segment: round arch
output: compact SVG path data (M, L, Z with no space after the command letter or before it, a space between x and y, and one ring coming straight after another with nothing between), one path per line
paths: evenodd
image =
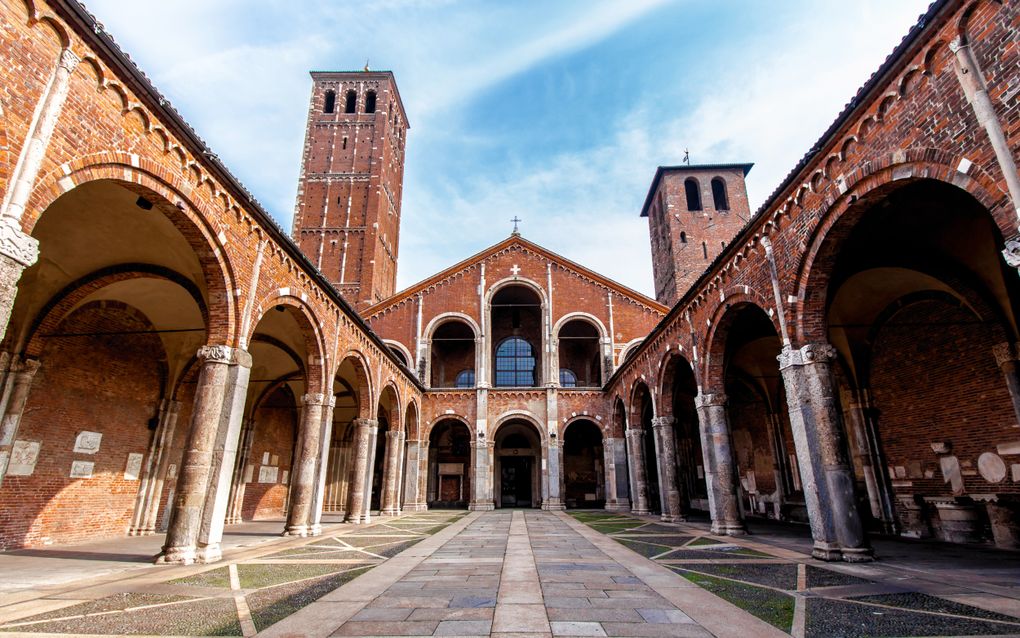
M248 334L242 335L243 344L251 343L260 325L270 312L280 310L281 307L294 309L293 315L301 331L308 357L301 363L307 371L306 387L308 393L327 392L325 385L325 374L326 350L320 322L309 305L298 297L277 291L262 300L257 307L259 311L250 328ZM318 364L308 363L317 360Z
M556 321L553 327L552 333L557 339L562 327L567 323L574 320L583 320L593 325L599 333L599 338L603 340L607 338L608 331L600 319L593 314L581 311L577 311L566 314Z
M435 316L427 324L423 332L427 339L431 340L433 333L442 325L450 321L458 320L468 325L472 330L476 338L481 334L481 330L477 322L467 314L458 312L446 312Z
M364 355L358 350L351 349L347 351L339 358L336 368L329 377L335 379L340 376L340 372L345 363L351 363L357 387L351 389L358 395L359 411L358 418L374 418L375 402L371 376L369 372L370 368Z
M766 298L752 288L745 293L742 286L739 291L733 291L722 300L713 311L708 333L705 339L706 347L701 379L704 393L722 392L724 385L726 345L733 321L744 308L751 307L757 309L772 325L777 335L782 335L781 328L776 313L766 310L767 306Z
M406 366L413 371L415 366L415 359L411 355L410 350L399 341L391 339L382 339L383 343L387 346L398 351L404 358L406 362Z

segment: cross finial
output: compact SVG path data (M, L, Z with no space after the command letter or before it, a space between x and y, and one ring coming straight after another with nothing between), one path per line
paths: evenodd
M514 218L509 221L514 222L514 227L512 233L515 237L520 235L518 224L522 221L519 217L515 216Z
M689 150L685 148L683 162L688 165L690 165L690 159Z

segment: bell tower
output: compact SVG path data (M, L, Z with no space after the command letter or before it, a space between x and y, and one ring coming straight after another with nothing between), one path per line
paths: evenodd
M311 72L313 83L308 115L292 234L304 253L355 308L360 310L392 295L396 283L405 140L409 124L391 71L361 71Z
M648 216L656 300L671 307L680 299L747 222L750 216L745 179L753 164L713 164L701 165L659 166L641 211L642 218Z

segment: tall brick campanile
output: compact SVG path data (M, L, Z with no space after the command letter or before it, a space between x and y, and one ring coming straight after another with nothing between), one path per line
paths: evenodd
M388 297L395 291L397 267L405 140L408 124L393 75L390 71L352 71L348 72L312 72L313 85L294 217L293 236L303 251L337 288L346 299L359 310Z
M753 164L721 164L717 165L683 165L658 168L640 214L649 218L649 225L656 299L667 307L675 304L747 222L750 215L745 179Z

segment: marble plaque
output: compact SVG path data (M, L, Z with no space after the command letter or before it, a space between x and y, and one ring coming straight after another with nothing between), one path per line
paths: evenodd
M90 461L79 461L77 460L72 462L70 473L70 478L90 478L93 476L94 466L94 462Z
M124 475L124 480L138 480L140 475L143 459L143 454L139 453L129 453L127 459Z
M463 463L438 463L438 473L441 475L463 475Z
M79 454L96 454L100 448L102 438L102 434L97 432L83 431L77 435L73 451Z
M270 463L270 454L268 451L263 453L262 460L262 465L269 465Z
M279 456L275 454L271 456L269 465L273 465L275 466L279 465Z
M254 465L252 464L248 464L245 469L243 482L247 483L251 483L253 479Z
M921 478L923 475L922 465L920 461L912 461L907 464L908 478L912 479Z
M289 470L284 470L282 473L281 479L281 483L286 485L289 481Z
M266 466L264 465L260 467L258 483L277 483L279 472L279 468L275 466Z
M944 482L950 483L953 494L962 494L964 491L964 484L958 459L955 455L944 456L939 459Z
M1005 464L1001 457L994 453L990 452L985 452L978 457L978 469L982 477L987 481L991 483L998 483L1004 480L1007 474L1007 469Z
M1012 464L1011 466L1012 480L1015 482L1020 483L1020 464Z
M896 479L903 479L907 477L907 471L905 466L894 466L895 476Z
M997 445L997 451L999 455L1020 455L1020 441L1014 441Z
M178 469L176 464L170 464L167 469L166 478L168 479L172 479L176 478L177 474L177 469Z
M33 474L39 455L41 443L37 441L32 441L16 440L11 450L11 454L6 474L8 476L28 476Z

